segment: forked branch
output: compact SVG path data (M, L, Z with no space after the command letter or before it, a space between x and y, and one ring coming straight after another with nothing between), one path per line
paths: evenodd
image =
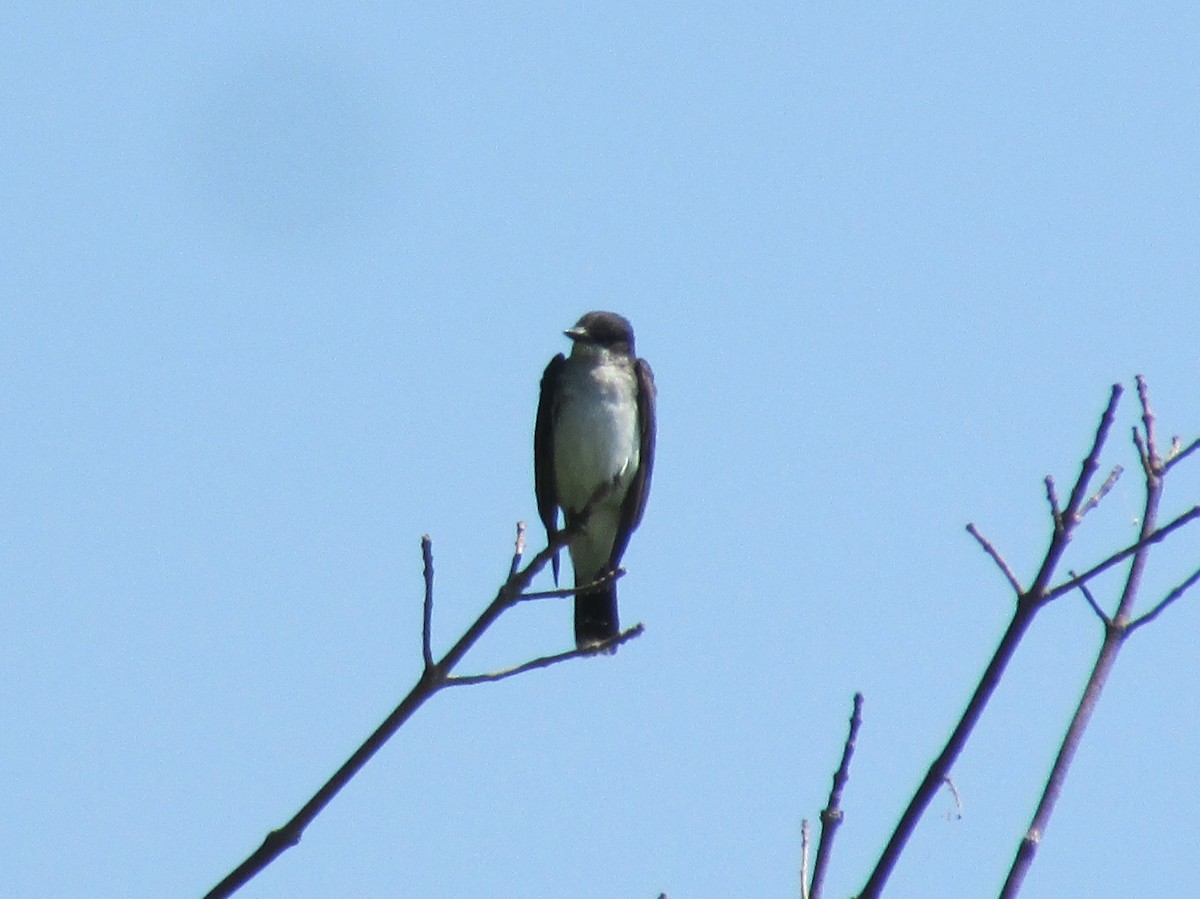
M858 899L878 899L915 827L964 747L1036 613L1050 601L1076 588L1086 590L1087 581L1127 559L1132 559L1129 585L1116 615L1109 620L1089 592L1084 594L1105 623L1122 622L1122 628L1106 627L1106 639L1122 640L1132 626L1127 623L1130 605L1149 548L1199 517L1200 506L1192 508L1163 527L1156 527L1157 492L1161 492L1161 481L1168 468L1196 449L1197 441L1180 450L1176 444L1163 462L1156 447L1154 423L1144 379L1137 379L1144 435L1135 429L1135 444L1149 483L1154 482L1154 499L1149 496L1139 538L1128 547L1054 587L1050 586L1066 549L1083 517L1098 506L1122 474L1116 466L1097 490L1089 492L1124 389L1115 384L1098 424L1090 451L1085 456L1065 507L1061 506L1053 477L1044 479L1052 526L1045 554L1029 587L1023 589L1020 579L1001 553L972 523L967 529L1004 575L1017 597L1011 620L953 732L927 772L902 815ZM1150 620L1200 579L1199 571L1138 621ZM1041 831L1030 827L1031 840Z
M1200 507L1195 507L1160 529L1157 522L1168 466L1191 451L1178 451L1177 440L1164 460L1157 447L1156 418L1151 408L1146 381L1140 375L1136 380L1141 413L1142 430L1133 429L1133 439L1144 473L1145 498L1139 538L1133 545L1083 575L1076 576L1050 593L1056 595L1078 586L1095 612L1105 623L1104 635L1090 675L1063 739L1030 825L1019 845L1000 895L1001 899L1013 899L1019 892L1035 857L1062 791L1072 763L1125 641L1139 627L1153 620L1200 580L1200 570L1196 571L1142 616L1135 619L1132 615L1152 546L1200 515ZM1131 560L1115 613L1107 615L1084 583L1090 576L1127 558Z
M439 661L434 661L432 647L433 567L431 542L428 536L422 538L424 590L422 620L422 673L410 692L366 740L295 815L283 826L270 832L259 847L206 895L206 899L219 899L232 895L287 849L298 843L304 830L336 795L415 712L431 697L445 687L494 682L573 659L604 652L640 635L644 630L640 624L596 645L538 658L494 673L453 677L451 672L475 643L504 612L523 600L574 595L576 589L558 590L540 594L526 594L527 589L533 578L570 539L584 526L591 511L606 492L602 488L572 524L552 536L547 546L521 569L525 540L524 523L518 525L515 549L507 577L494 598L477 619ZM614 572L608 578L620 576Z

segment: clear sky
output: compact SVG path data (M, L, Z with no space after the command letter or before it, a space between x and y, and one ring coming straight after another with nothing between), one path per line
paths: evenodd
M1113 382L1148 376L1164 433L1200 434L1200 67L1200 8L1193 3L839 4L9 3L0 14L0 342L0 838L5 896L197 897L285 821L393 707L419 674L420 534L432 534L437 564L436 647L444 650L493 594L509 561L515 521L536 521L530 449L539 375L581 312L611 308L630 317L660 385L659 457L646 518L627 555L621 615L647 632L618 654L436 696L245 895L249 897L795 897L800 824L823 806L855 690L867 699L828 895L859 889L903 805L956 717L1009 615L1012 595L962 526L975 520L1028 580L1048 538L1042 476L1072 481ZM1105 695L1023 896L1179 896L1195 891L1200 742L1200 596L1191 596L1130 642ZM955 772L964 814L936 798L887 894L902 899L996 894L1100 639L1096 620L1076 595L1043 613ZM1073 546L1064 567L1083 567L1132 538L1140 508L1130 391L1106 461L1128 472ZM569 603L547 603L511 612L467 660L462 673L500 667L571 646ZM1145 598L1159 597L1200 564L1200 532L1191 531L1154 554ZM1200 502L1200 459L1170 478L1165 513ZM1095 587L1111 606L1114 578Z

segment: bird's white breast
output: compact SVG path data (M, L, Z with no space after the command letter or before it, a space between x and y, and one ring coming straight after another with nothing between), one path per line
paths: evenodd
M618 478L618 484L604 505L620 505L629 483L639 464L639 438L636 395L636 381L630 364L592 367L576 363L581 360L570 358L564 370L554 432L556 471L556 489L560 505L573 511L582 508L602 483Z

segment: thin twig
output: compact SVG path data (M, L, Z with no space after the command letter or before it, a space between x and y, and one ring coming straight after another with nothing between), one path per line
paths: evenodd
M500 681L533 670L545 668L558 663L573 659L591 656L607 652L644 633L644 626L640 623L598 643L552 655L538 658L513 667L490 673L447 677L443 682L445 686L463 686Z
M514 544L514 554L510 564L508 576L510 579L516 574L519 569L521 560L525 551L526 541L526 523L523 521L518 521L516 525L516 534Z
M563 587L550 590L536 591L521 594L518 601L547 599L556 598L566 598L573 597L585 588L573 587Z
M1111 625L1111 620L1109 617L1098 604L1086 583L1080 581L1079 588L1093 611L1105 626ZM1078 576L1075 571L1069 569L1069 575L1074 578Z
M1047 475L1044 480L1047 500L1051 510L1052 516L1056 529L1062 528L1062 514L1055 483L1052 475Z
M1184 581L1168 593L1163 599L1147 612L1129 623L1126 630L1130 633L1157 618L1159 614L1178 599L1200 580L1200 569L1197 569Z
M1149 474L1153 474L1153 465L1149 451L1140 431L1135 425L1132 429L1132 438L1140 460L1144 473Z
M834 774L827 807L820 813L821 831L814 863L810 895L812 899L820 899L836 832L845 815L841 807L842 795L849 776L849 768L862 718L863 693L856 693L853 698L853 706L848 732L839 766Z
M565 598L574 596L580 593L589 591L614 581L622 577L627 573L626 569L619 567L586 584L574 587L557 588L552 590L526 592L517 597L517 601L535 600L551 598Z
M806 818L801 820L801 855L800 878L800 893L801 899L811 899L809 888L809 865L810 843L810 827L809 822Z
M1092 495L1082 507L1079 512L1079 518L1083 517L1098 505L1101 500L1107 495L1116 483L1123 472L1123 467L1117 464L1113 469L1108 477L1096 493Z
M1172 467L1182 461L1198 449L1200 449L1200 439L1199 437L1184 449L1179 449L1178 441L1174 446L1162 466L1162 471L1164 474Z
M1152 472L1161 473L1161 461L1157 449L1157 442L1155 428L1156 418L1150 406L1148 386L1143 376L1139 374L1135 378L1139 400L1143 412L1142 419L1145 432L1145 445Z
M955 820L961 820L963 816L963 803L959 792L952 778L948 775L944 778L944 782L951 794L955 804Z
M1007 562L989 540L983 536L974 523L969 523L965 528L974 538L1000 569L1007 579L1014 590L1019 596L1024 590L1015 574Z
M434 573L432 553L432 544L430 536L426 534L421 537L421 546L423 562L424 595L423 608L422 643L424 670L428 672L433 666L432 645L432 616Z

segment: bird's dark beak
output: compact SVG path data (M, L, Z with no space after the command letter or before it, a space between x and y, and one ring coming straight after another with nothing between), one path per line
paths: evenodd
M587 334L586 329L576 326L564 331L563 334L573 341L578 341L586 338Z

